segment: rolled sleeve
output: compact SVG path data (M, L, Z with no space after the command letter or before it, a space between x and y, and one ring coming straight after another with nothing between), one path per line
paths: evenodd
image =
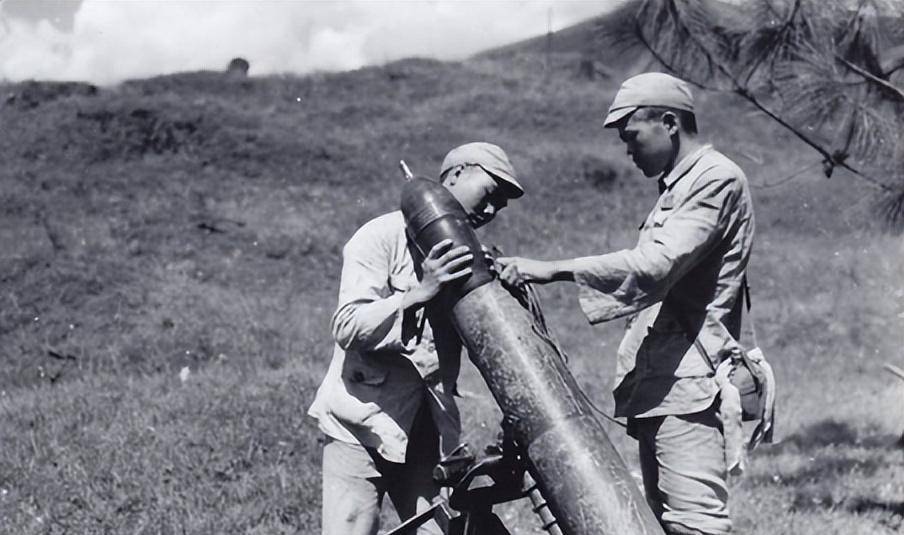
M732 205L737 197L737 181L735 177L708 177L703 173L681 205L666 209L658 206L645 225L638 245L634 248L598 256L583 257L575 260L574 278L581 287L579 302L590 323L602 322L639 311L663 299L673 285L708 254L713 245L718 243L725 229Z
M403 352L416 334L421 312L405 312L403 305L404 292L393 290L389 280L391 256L382 249L387 245L371 238L366 231L355 235L343 248L343 265L337 309L331 320L331 329L337 344L345 350L354 350L374 352L385 351Z

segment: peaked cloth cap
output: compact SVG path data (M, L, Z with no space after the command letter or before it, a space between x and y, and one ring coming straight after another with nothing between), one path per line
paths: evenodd
M604 122L604 127L614 127L620 121L641 107L648 106L658 106L694 112L694 100L688 84L680 79L665 73L655 72L650 72L637 75L624 81L613 99Z
M510 198L519 198L525 191L517 179L515 170L506 154L499 146L485 142L473 142L462 145L451 150L445 157L441 165L440 173L441 177L454 167L475 165L480 167L485 171L501 182Z

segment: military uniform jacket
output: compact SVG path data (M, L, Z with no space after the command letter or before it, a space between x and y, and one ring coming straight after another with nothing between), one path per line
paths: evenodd
M747 179L739 167L708 144L677 163L671 171L660 179L660 196L641 227L638 243L633 249L578 259L575 280L581 285L580 304L591 324L629 315L627 330L619 348L615 390L616 416L642 417L694 413L708 408L718 391L712 372L692 340L699 339L709 359L716 364L739 348L741 288L752 247L754 231L754 215Z
M402 295L418 282L401 212L395 211L373 219L358 230L343 248L343 264L337 308L331 320L331 331L336 342L331 362L308 413L316 419L321 430L335 439L374 448L388 461L405 462L409 433L417 413L426 403L440 436L440 446L443 453L449 453L457 445L460 432L460 416L453 396L460 364L461 344L444 315L431 313L429 308L407 313L402 310Z

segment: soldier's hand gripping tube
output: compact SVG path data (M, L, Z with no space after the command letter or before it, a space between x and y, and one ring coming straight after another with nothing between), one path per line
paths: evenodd
M423 179L414 179L405 185L402 195L402 209L410 236L425 255L438 241L451 237L455 245L468 245L474 255L473 274L444 287L441 297L460 337L503 413L516 423L515 438L526 453L527 469L535 481L563 533L567 535L662 535L663 531L580 390L579 386L556 350L532 329L533 318L492 275L485 263L480 245L462 207L442 185Z
M467 220L467 215L459 202L441 184L422 178L415 178L406 183L403 189L401 204L407 227L408 235L415 243L422 256L426 257L433 246L445 239L451 239L453 243L452 248L467 244L473 256L472 272L468 277L450 282L444 286L441 296L445 304L451 307L458 299L477 287L493 280L479 241Z

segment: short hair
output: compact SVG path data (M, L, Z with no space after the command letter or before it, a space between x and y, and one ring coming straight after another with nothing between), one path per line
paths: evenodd
M632 114L640 120L648 120L660 117L664 112L672 112L678 118L679 126L682 130L690 134L695 135L698 133L696 119L694 112L666 107L660 106L645 106L640 108Z

